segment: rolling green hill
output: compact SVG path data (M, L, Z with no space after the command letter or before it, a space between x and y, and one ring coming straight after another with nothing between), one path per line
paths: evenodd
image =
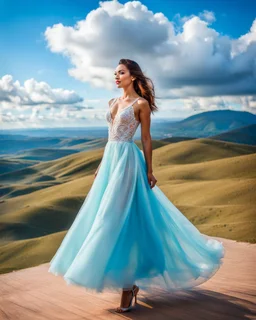
M38 163L39 161L30 160L26 160L9 158L0 158L0 175L5 173L9 173L18 170L23 169Z
M79 152L79 151L67 149L44 148L43 148L36 148L31 150L23 151L19 152L12 156L13 159L23 159L30 160L47 161L56 159L64 157L68 155L73 154Z
M253 124L246 126L217 135L209 137L213 139L224 141L239 143L251 145L256 145L256 124Z
M207 139L192 139L194 140L171 143L156 141L153 156L153 164L154 174L158 180L158 186L173 203L199 230L205 234L254 243L256 242L255 194L256 186L256 147L252 146ZM92 185L94 178L94 172L102 158L104 147L94 150L82 152L54 160L34 165L29 168L16 171L12 178L2 175L6 192L0 204L0 253L1 273L32 266L49 261L76 216ZM48 180L41 177L49 177Z
M153 166L161 166L173 164L178 164L199 163L212 160L223 159L237 156L241 155L252 154L256 152L256 146L243 145L239 144L220 141L204 138L200 138L198 139L194 139L190 141L182 141L178 143L173 144L169 144L158 149L154 151L154 159Z

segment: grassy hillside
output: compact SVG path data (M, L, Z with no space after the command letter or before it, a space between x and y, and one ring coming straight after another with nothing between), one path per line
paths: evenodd
M153 166L161 166L173 164L178 164L199 163L212 160L223 159L237 156L241 155L252 154L256 152L256 146L243 145L234 143L230 143L208 139L206 138L202 138L198 139L194 139L190 141L184 141L177 143L173 144L169 144L158 149L154 151L154 161Z
M16 154L11 157L14 159L25 159L30 160L47 161L56 159L72 154L79 152L80 151L67 149L51 148L36 148L30 150L17 152Z
M35 266L49 261L54 254L56 250L56 246L59 246L67 231L63 231L49 235L27 240L14 241L8 245L4 245L0 247L0 274Z
M252 145L256 145L256 124L252 124L252 125L245 126L237 129L222 133L222 134L217 135L210 137L212 139L225 141L239 143L247 144Z
M171 143L169 141L157 140L152 140L152 149L154 150L169 144ZM141 141L142 140L138 140L134 142L136 143L136 144L142 151L143 147Z
M96 169L102 158L104 148L91 151L81 152L58 159L37 164L24 169L14 171L12 174L4 174L0 175L0 179L2 183L2 188L1 186L0 191L3 195L3 189L9 191L7 186L13 185L11 192L6 193L4 198L16 196L15 190L15 186L20 189L21 183L24 186L23 191L26 187L31 189L31 183L38 190L37 186L40 185L44 188L48 186L52 186L54 184L59 184L69 180L71 176L73 179L81 177L85 175L92 174ZM17 181L19 185L17 187Z
M107 139L103 138L101 139L94 139L90 141L73 144L73 145L68 148L71 149L82 151L86 151L93 150L100 148L104 148L107 142Z
M70 178L74 179L88 175L93 174L101 161L104 149L101 145L105 146L104 138L95 142L95 146L97 145L101 147L93 149L93 143L89 142L86 147L90 149L89 150L61 157L62 158L43 162L21 169L15 170L10 174L6 173L0 174L0 179L2 183L0 187L0 193L3 199L14 197L37 190L42 189L62 183L69 180ZM156 140L152 141L153 149L161 147L170 143ZM135 143L142 149L142 145L140 141ZM81 146L81 149L86 148Z
M23 169L38 163L39 161L30 160L26 160L9 158L0 158L0 175L5 173L9 173L18 170Z
M37 148L41 149L54 149L56 150L61 148L63 149L67 149L72 146L91 141L95 139L85 138L78 138L74 137L70 138L54 137L49 137L49 130L46 137L43 129L42 132L38 137L22 134L0 134L0 155L9 155L18 153L22 156L25 149L27 154L30 155L29 151ZM34 132L38 130L33 130Z
M205 234L254 243L256 242L255 193L256 185L256 147L207 139L195 139L193 140L166 144L160 141L155 142L155 149L153 153L153 164L154 174L158 180L158 186L165 194L198 229ZM12 178L5 177L5 187L8 191L0 204L1 211L0 218L0 263L1 267L0 272L4 272L35 265L49 261L53 254L57 249L66 231L72 223L93 183L94 172L103 155L104 148L70 155L63 158L35 165L28 169L16 171ZM51 178L52 180L38 182L42 176ZM17 193L14 175L22 194ZM37 190L34 185L45 186Z

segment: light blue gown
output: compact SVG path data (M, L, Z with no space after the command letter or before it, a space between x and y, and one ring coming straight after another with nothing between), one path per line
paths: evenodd
M133 105L137 99L132 104L118 112L113 120L110 108L105 115L108 123L108 141L105 147L100 168L96 177L73 223L51 261L48 271L56 275L62 275L68 285L79 285L92 292L115 291L137 284L141 289L152 291L158 288L169 291L184 289L189 289L206 281L213 276L223 263L224 251L223 243L203 234L174 206L157 185L151 189L147 180L146 163L143 153L134 142L133 137L140 123L135 118Z

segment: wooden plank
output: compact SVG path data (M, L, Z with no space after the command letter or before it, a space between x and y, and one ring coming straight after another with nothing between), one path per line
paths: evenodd
M67 284L61 276L57 277L48 272L49 263L38 266L9 273L0 276L0 320L82 320L109 320L114 319L165 320L169 319L192 320L217 320L256 319L256 284L255 276L256 248L255 244L240 243L232 240L216 238L223 241L226 251L223 267L207 282L188 291L179 291L172 293L159 290L154 294L140 290L138 297L138 305L131 312L119 314L115 312L115 308L119 306L121 293L105 292L99 294L90 292L81 287Z

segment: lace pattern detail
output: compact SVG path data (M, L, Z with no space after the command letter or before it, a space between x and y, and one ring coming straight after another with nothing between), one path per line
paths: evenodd
M108 123L108 140L111 141L127 141L131 142L133 141L133 137L140 123L136 118L135 119L133 104L140 98L137 98L133 103L128 106L124 108L116 114L114 119L112 119L111 112L111 108L115 102L116 100L117 99L114 100L106 114L106 119Z

